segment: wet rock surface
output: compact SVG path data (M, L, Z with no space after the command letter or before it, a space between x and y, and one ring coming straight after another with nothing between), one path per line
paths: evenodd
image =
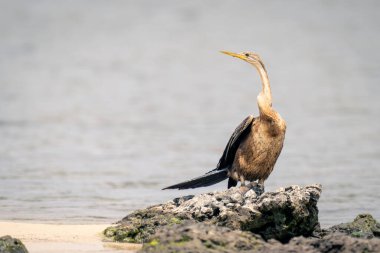
M317 203L321 193L321 185L316 184L303 187L295 186L281 188L274 192L263 193L262 189L255 184L248 187L235 187L224 191L207 193L196 196L191 195L174 199L166 203L135 211L118 222L117 226L107 228L104 232L106 236L116 241L144 243L141 252L270 252L380 252L380 225L370 214L360 214L353 222L340 224L327 229L321 230L319 225Z
M4 236L0 237L0 253L28 253L27 249L19 239L13 238L11 236L7 235L8 236Z

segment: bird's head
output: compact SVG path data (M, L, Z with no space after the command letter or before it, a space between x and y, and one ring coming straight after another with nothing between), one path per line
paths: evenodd
M255 53L251 52L232 53L232 52L225 51L221 51L221 53L227 54L227 55L235 57L243 60L251 64L257 68L258 68L262 67L264 70L265 72L265 67L259 55Z

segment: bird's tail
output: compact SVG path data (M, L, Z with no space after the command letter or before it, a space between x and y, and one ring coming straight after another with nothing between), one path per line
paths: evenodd
M228 178L228 170L229 169L225 168L221 170L213 170L209 172L204 175L184 182L180 183L164 188L163 189L163 190L168 189L180 189L178 190L194 188L203 187L209 186L220 182Z

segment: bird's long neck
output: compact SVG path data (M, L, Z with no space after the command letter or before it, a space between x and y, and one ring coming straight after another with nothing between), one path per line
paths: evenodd
M273 110L272 105L272 100L271 89L269 79L263 63L261 61L254 65L258 71L259 74L261 79L262 85L262 90L258 96L257 99L259 109L260 113L260 117L264 118L265 119L269 119L274 120L276 116L276 112Z
M260 64L256 67L259 73L261 79L262 85L262 92L264 96L265 94L266 99L270 104L271 107L272 100L271 89L269 79L266 71L264 66L262 62L260 62Z

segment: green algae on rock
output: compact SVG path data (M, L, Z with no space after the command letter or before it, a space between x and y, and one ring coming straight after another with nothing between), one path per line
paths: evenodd
M156 253L165 252L247 252L251 252L259 250L265 242L260 237L249 232L234 230L226 227L222 227L210 224L200 223L185 222L182 224L173 226L172 230L164 227L157 230L150 243L144 244L142 252Z
M0 237L0 253L28 253L27 249L26 248L22 242L18 239L10 237L12 236L6 235L8 236L4 236Z
M379 223L369 214L359 214L354 220L353 222L345 223L333 226L329 230L334 232L338 231L354 237L371 239L370 238L376 237L380 238L380 223Z
M179 224L182 222L182 219L171 214L160 211L156 206L145 209L136 211L132 213L126 217L116 226L112 226L107 228L104 232L104 234L106 237L118 242L139 243L145 242L151 235L155 233L156 228L163 226Z

